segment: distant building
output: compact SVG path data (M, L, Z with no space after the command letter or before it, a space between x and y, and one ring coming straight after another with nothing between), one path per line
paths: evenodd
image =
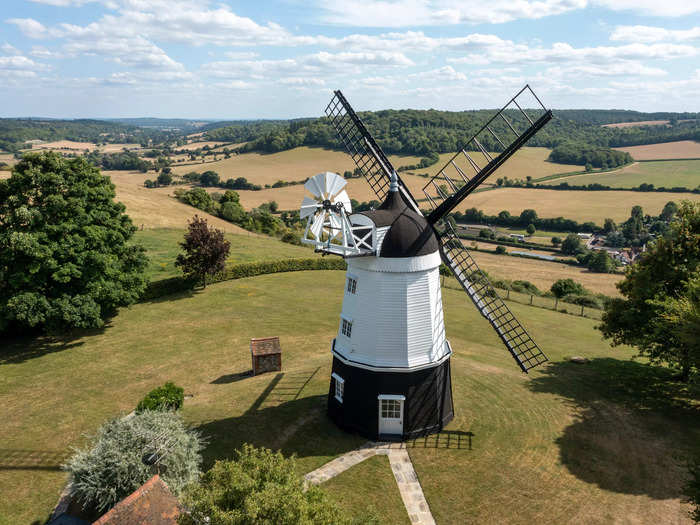
M509 238L510 237L518 241L525 241L525 235L521 234L509 234Z

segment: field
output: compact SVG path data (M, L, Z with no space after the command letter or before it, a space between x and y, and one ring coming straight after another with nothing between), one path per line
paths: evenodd
M636 160L652 160L677 159L700 158L700 142L686 140L682 141L627 147L613 148L618 150L628 152Z
M657 187L685 187L692 190L700 185L700 160L686 160L684 161L659 161L637 162L615 171L597 174L585 174L569 177L565 179L546 181L544 185L556 185L562 182L567 182L572 185L597 183L613 187L629 188L638 186L643 183L652 184Z
M654 126L665 125L669 124L669 120L652 120L650 121L645 121L627 122L607 124L603 124L602 127L617 128L635 127L642 126Z
M250 235L246 234L226 233L226 238L231 244L230 253L227 260L227 264L275 260L287 258L310 258L319 256L310 248L283 243L271 237L261 235L257 236ZM151 229L136 232L132 241L141 245L146 249L149 260L147 275L151 281L181 275L180 269L174 266L175 259L181 250L178 243L182 241L185 231L178 229Z
M144 174L136 172L116 171L104 171L104 175L109 175L116 188L117 200L123 203L127 209L127 213L132 219L135 226L140 229L163 228L186 228L188 220L196 214L207 219L210 224L227 232L237 233L247 235L255 235L233 224L186 205L167 195L167 193L145 188L143 184L145 180L155 178L152 173ZM169 194L174 190L169 187Z
M517 216L525 209L535 209L540 217L563 217L581 222L592 221L599 225L603 224L605 218L611 218L617 222L626 220L629 216L631 208L635 205L641 205L647 214L658 215L668 201L679 201L686 199L700 202L700 195L684 193L653 193L622 191L568 191L516 188L505 188L496 190L475 193L470 196L457 208L462 211L474 207L494 216L504 209Z
M192 142L182 146L178 146L174 149L183 150L194 150L208 146L212 149L227 143L223 142L204 141L202 142Z
M80 152L91 151L96 149L104 153L109 153L120 152L125 148L129 150L141 150L140 144L131 143L98 145L91 142L78 142L67 140L61 141L47 142L34 145L31 149L32 151L45 150L67 151Z
M297 454L300 475L361 444L363 439L340 431L323 415L330 371L329 344L337 329L344 278L343 272L317 271L270 275L212 285L203 291L178 295L124 309L104 329L61 339L12 340L0 352L0 397L4 423L0 429L0 524L28 523L46 518L67 478L58 468L73 446L80 445L105 419L129 412L148 390L169 380L182 385L189 396L182 411L187 421L210 438L205 461L228 457L244 442ZM461 292L445 289L446 328L454 351L452 369L455 416L438 443L435 438L408 443L409 452L437 523L688 523L687 506L680 502L686 456L700 444L700 420L694 396L670 380L670 372L630 360L633 352L624 348L611 349L594 328L596 321L508 303L553 362L526 377L520 373L488 324ZM352 502L375 505L387 524L406 520L379 459L352 470L327 485L333 497L342 502L352 487ZM284 372L250 377L249 337L280 335L284 356ZM473 433L473 448L447 446L447 437ZM589 365L578 365L566 361L573 354L591 358Z

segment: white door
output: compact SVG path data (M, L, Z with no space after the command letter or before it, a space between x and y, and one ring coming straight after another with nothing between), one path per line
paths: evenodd
M403 434L403 407L404 401L397 396L393 396L390 398L379 398L379 434Z

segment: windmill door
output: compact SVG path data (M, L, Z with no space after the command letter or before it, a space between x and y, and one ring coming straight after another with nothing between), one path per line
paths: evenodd
M380 395L378 400L379 420L379 434L388 434L403 435L404 403L405 397L398 395Z

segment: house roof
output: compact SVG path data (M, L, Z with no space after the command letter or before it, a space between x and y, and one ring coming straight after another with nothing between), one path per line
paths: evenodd
M151 525L176 525L180 511L177 500L172 494L165 483L158 475L154 475L151 479L130 495L118 503L109 511L96 521L92 525L139 525L147 523Z
M251 349L251 353L255 356L261 355L278 354L282 353L279 341L279 337L275 336L276 337L258 338L252 338L250 343Z

